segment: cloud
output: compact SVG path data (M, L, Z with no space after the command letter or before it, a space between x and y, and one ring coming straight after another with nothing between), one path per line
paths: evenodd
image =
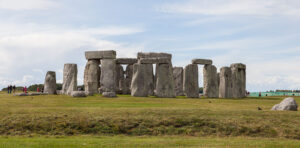
M134 57L138 51L138 49L144 49L143 44L135 44L123 42L114 42L101 37L101 36L116 35L124 35L137 33L143 31L141 30L133 29L129 27L114 27L92 28L76 29L54 28L42 31L40 29L41 26L32 28L21 25L20 26L11 27L12 34L7 33L9 29L4 32L4 35L0 35L0 62L5 64L0 64L0 88L10 84L25 85L37 83L43 83L44 76L48 70L53 70L57 72L57 79L59 82L62 78L62 73L61 73L64 63L77 63L79 71L78 76L79 84L82 84L83 70L86 61L83 53L88 50L116 50L118 54L118 57ZM31 75L33 77L28 77L24 78L24 75L27 76ZM44 28L50 28L52 27L44 26ZM28 25L31 26L39 26L37 25ZM107 30L106 28L111 28Z
M190 0L185 2L175 3L168 3L161 6L157 7L157 10L163 12L167 13L186 14L193 14L202 15L215 16L236 15L241 16L245 15L250 16L270 16L277 15L296 16L300 16L300 1L296 0Z
M46 9L58 6L58 4L52 0L0 0L0 9L9 10L27 10L42 9Z

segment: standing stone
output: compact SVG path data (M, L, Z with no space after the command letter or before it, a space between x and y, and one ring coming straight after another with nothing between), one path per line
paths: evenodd
M56 73L53 71L48 71L45 78L44 87L44 92L50 94L57 94L56 91L57 87L56 82Z
M63 78L63 84L62 88L63 94L71 95L72 91L77 91L77 72L78 72L77 68L77 64L66 64L64 65Z
M121 64L117 64L116 67L116 77L115 81L116 87L116 92L119 94L123 93L122 92L122 86L121 81L124 81L125 77L124 79L124 72L123 68Z
M205 65L203 70L204 84L203 90L204 94L204 96L211 98L218 98L219 94L219 88L218 81L217 68L213 65Z
M232 98L232 78L231 69L228 67L223 67L220 69L219 78L220 76L219 92L219 97L222 98Z
M100 89L102 93L103 96L108 97L115 97L116 95L115 91L116 85L115 79L116 75L116 60L114 59L102 59L101 62L101 70L100 85Z
M152 64L139 64L137 63L133 65L133 75L131 85L131 95L137 97L146 97L150 95L153 95L154 89L154 84L153 68Z
M232 94L233 98L242 98L246 97L246 65L239 63L235 63L237 64L233 64L229 67L231 67L232 75Z
M122 90L122 94L131 94L131 85L133 74L133 66L134 65L130 64L128 65L127 66L125 72L125 77L124 81L121 81Z
M84 80L85 92L87 95L91 95L96 94L98 93L98 89L100 85L100 70L99 63L100 65L100 60L89 60L86 65L84 73Z
M186 97L191 98L199 98L199 92L198 75L198 66L195 64L190 64L186 66L184 70L183 82L183 86L184 92L186 96Z
M181 67L174 67L173 70L174 83L175 89L175 95L178 96L184 96L183 87L183 68Z
M156 67L156 95L157 97L166 98L172 98L176 97L175 92L174 84L173 71L172 64L157 64Z

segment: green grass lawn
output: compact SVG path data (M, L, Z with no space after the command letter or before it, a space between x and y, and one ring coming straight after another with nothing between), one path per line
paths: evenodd
M190 99L182 97L176 98L145 98L126 96L120 96L117 98L104 98L100 96L93 96L85 98L72 98L68 96L61 95L57 96L50 95L44 96L37 96L17 97L1 92L0 97L0 146L7 147L49 147L92 147L96 146L107 147L117 147L121 144L124 147L140 147L144 146L151 147L203 147L300 147L300 112L276 111L270 111L270 108L281 101L284 97L245 98L247 99ZM300 103L300 97L295 97L296 101ZM257 107L264 109L259 111Z

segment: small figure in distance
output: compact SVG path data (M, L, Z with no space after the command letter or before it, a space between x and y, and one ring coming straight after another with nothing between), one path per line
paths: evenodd
M40 90L38 86L37 88L37 92L40 92Z
M9 91L10 87L8 84L7 91L8 95L10 91L10 89Z
M13 93L17 92L16 91L16 86L14 84L13 89Z
M8 86L10 87L9 92L11 95L12 91L12 85Z
M25 85L24 89L24 93L27 93L27 87Z
M261 97L261 92L259 92L259 97Z

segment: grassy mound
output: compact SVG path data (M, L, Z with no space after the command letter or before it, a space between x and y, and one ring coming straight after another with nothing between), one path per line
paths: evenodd
M300 132L299 128L300 122L300 112L280 112L270 111L270 108L275 104L279 103L283 98L276 98L272 97L262 98L230 99L196 99L178 98L174 99L158 98L136 98L128 96L120 96L117 98L104 98L100 96L93 96L85 98L72 98L68 96L38 96L16 97L2 93L0 96L0 135L4 136L29 135L60 135L65 136L76 135L95 135L99 136L108 135L152 136L174 136L179 135L183 136L234 137L244 136L251 137L276 138L283 138L300 139ZM296 97L296 101L300 102L300 97ZM257 110L257 106L264 110Z

